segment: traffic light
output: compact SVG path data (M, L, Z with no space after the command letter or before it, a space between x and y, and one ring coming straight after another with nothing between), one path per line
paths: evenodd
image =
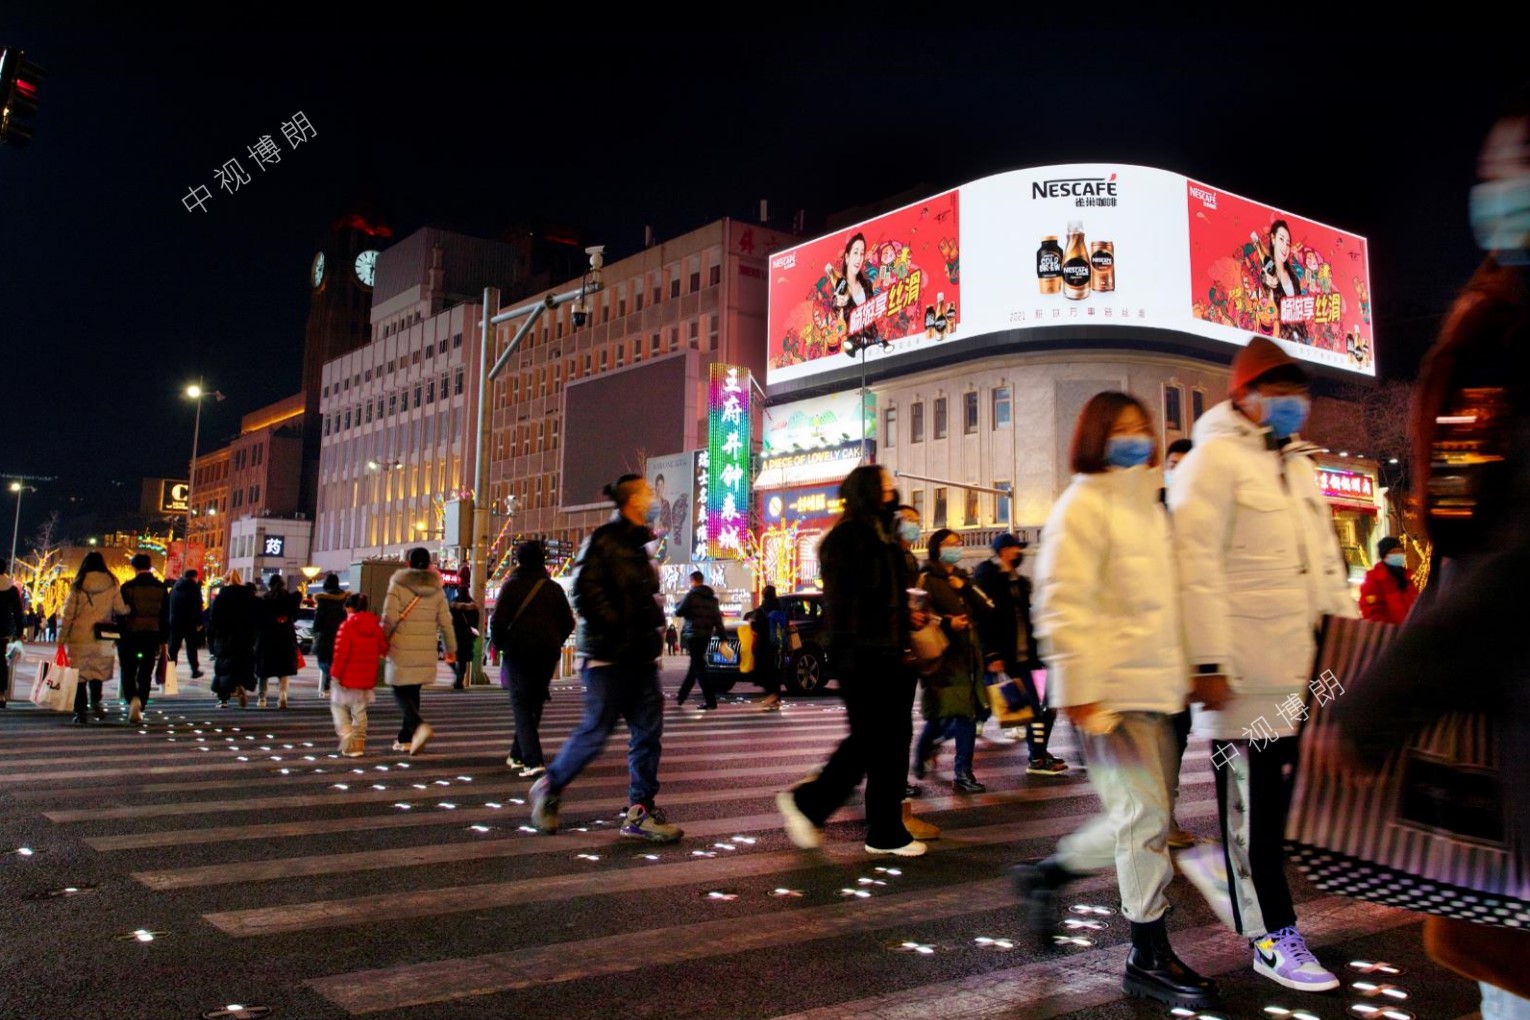
M32 134L31 118L38 112L38 88L44 77L43 69L34 63L27 61L23 51L0 47L0 142L23 148L30 141Z

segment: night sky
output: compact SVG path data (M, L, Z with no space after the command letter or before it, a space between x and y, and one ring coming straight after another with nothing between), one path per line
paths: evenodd
M833 213L913 189L931 193L993 173L1052 162L1095 161L1153 165L1368 237L1381 374L1411 376L1445 305L1478 261L1464 212L1478 145L1498 102L1524 73L1522 42L1440 33L1383 36L1324 30L1250 33L886 32L605 33L573 27L539 38L468 20L446 34L255 32L192 34L67 31L0 10L0 45L19 47L48 71L30 147L0 146L0 474L55 475L22 503L23 536L55 507L84 534L94 512L134 507L142 477L185 476L194 410L178 393L197 377L229 398L203 404L202 451L235 435L241 414L298 391L310 260L326 224L363 201L379 207L399 238L426 224L488 237L514 225L577 230L616 260L641 248L646 224L663 240L725 215L756 219L761 198L782 230L802 207L812 234ZM213 170L237 156L252 179L232 195L219 190ZM246 153L266 133L281 144L281 162L261 172ZM280 125L302 111L317 135L295 149L283 142ZM196 184L212 190L206 212L187 212L181 198Z

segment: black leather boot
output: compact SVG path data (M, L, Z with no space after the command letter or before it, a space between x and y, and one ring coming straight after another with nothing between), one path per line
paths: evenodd
M1198 974L1177 958L1169 942L1164 918L1152 922L1131 924L1132 948L1127 960L1123 991L1130 996L1148 998L1173 1006L1197 1009L1214 1006L1218 1003L1218 992L1214 982Z
M1021 901L1022 921L1028 935L1038 949L1049 951L1056 949L1054 937L1058 932L1059 918L1058 892L1075 876L1048 859L1040 862L1016 865L1012 870L1012 879L1015 892Z
M953 781L953 788L955 792L969 794L982 793L986 791L986 786L975 779L974 774L969 771L957 775Z

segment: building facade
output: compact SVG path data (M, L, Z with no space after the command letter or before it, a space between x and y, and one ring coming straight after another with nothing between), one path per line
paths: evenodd
M603 288L590 298L590 321L576 329L568 304L541 316L494 384L490 456L492 512L489 591L494 593L515 540L529 536L549 540L555 559L570 555L589 532L610 518L611 508L598 489L624 472L642 473L646 460L704 448L707 442L707 382L712 362L741 365L758 377L764 373L767 269L765 253L792 241L791 235L761 225L724 218L603 267ZM496 327L494 358L503 351L520 324L519 319ZM578 288L577 279L552 290Z

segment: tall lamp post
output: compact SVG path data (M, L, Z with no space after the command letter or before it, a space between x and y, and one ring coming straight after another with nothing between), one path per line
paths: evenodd
M197 514L194 500L195 490L195 464L198 454L201 409L203 396L213 396L218 402L226 398L218 390L206 391L200 383L187 385L184 391L184 395L195 402L196 408L193 439L187 490L187 522L185 530L188 550L190 546L192 518Z
M12 481L8 489L16 495L16 508L9 562L10 569L14 570L14 566L19 532L19 518L22 492L27 491L37 492L36 487L24 484L19 481Z

